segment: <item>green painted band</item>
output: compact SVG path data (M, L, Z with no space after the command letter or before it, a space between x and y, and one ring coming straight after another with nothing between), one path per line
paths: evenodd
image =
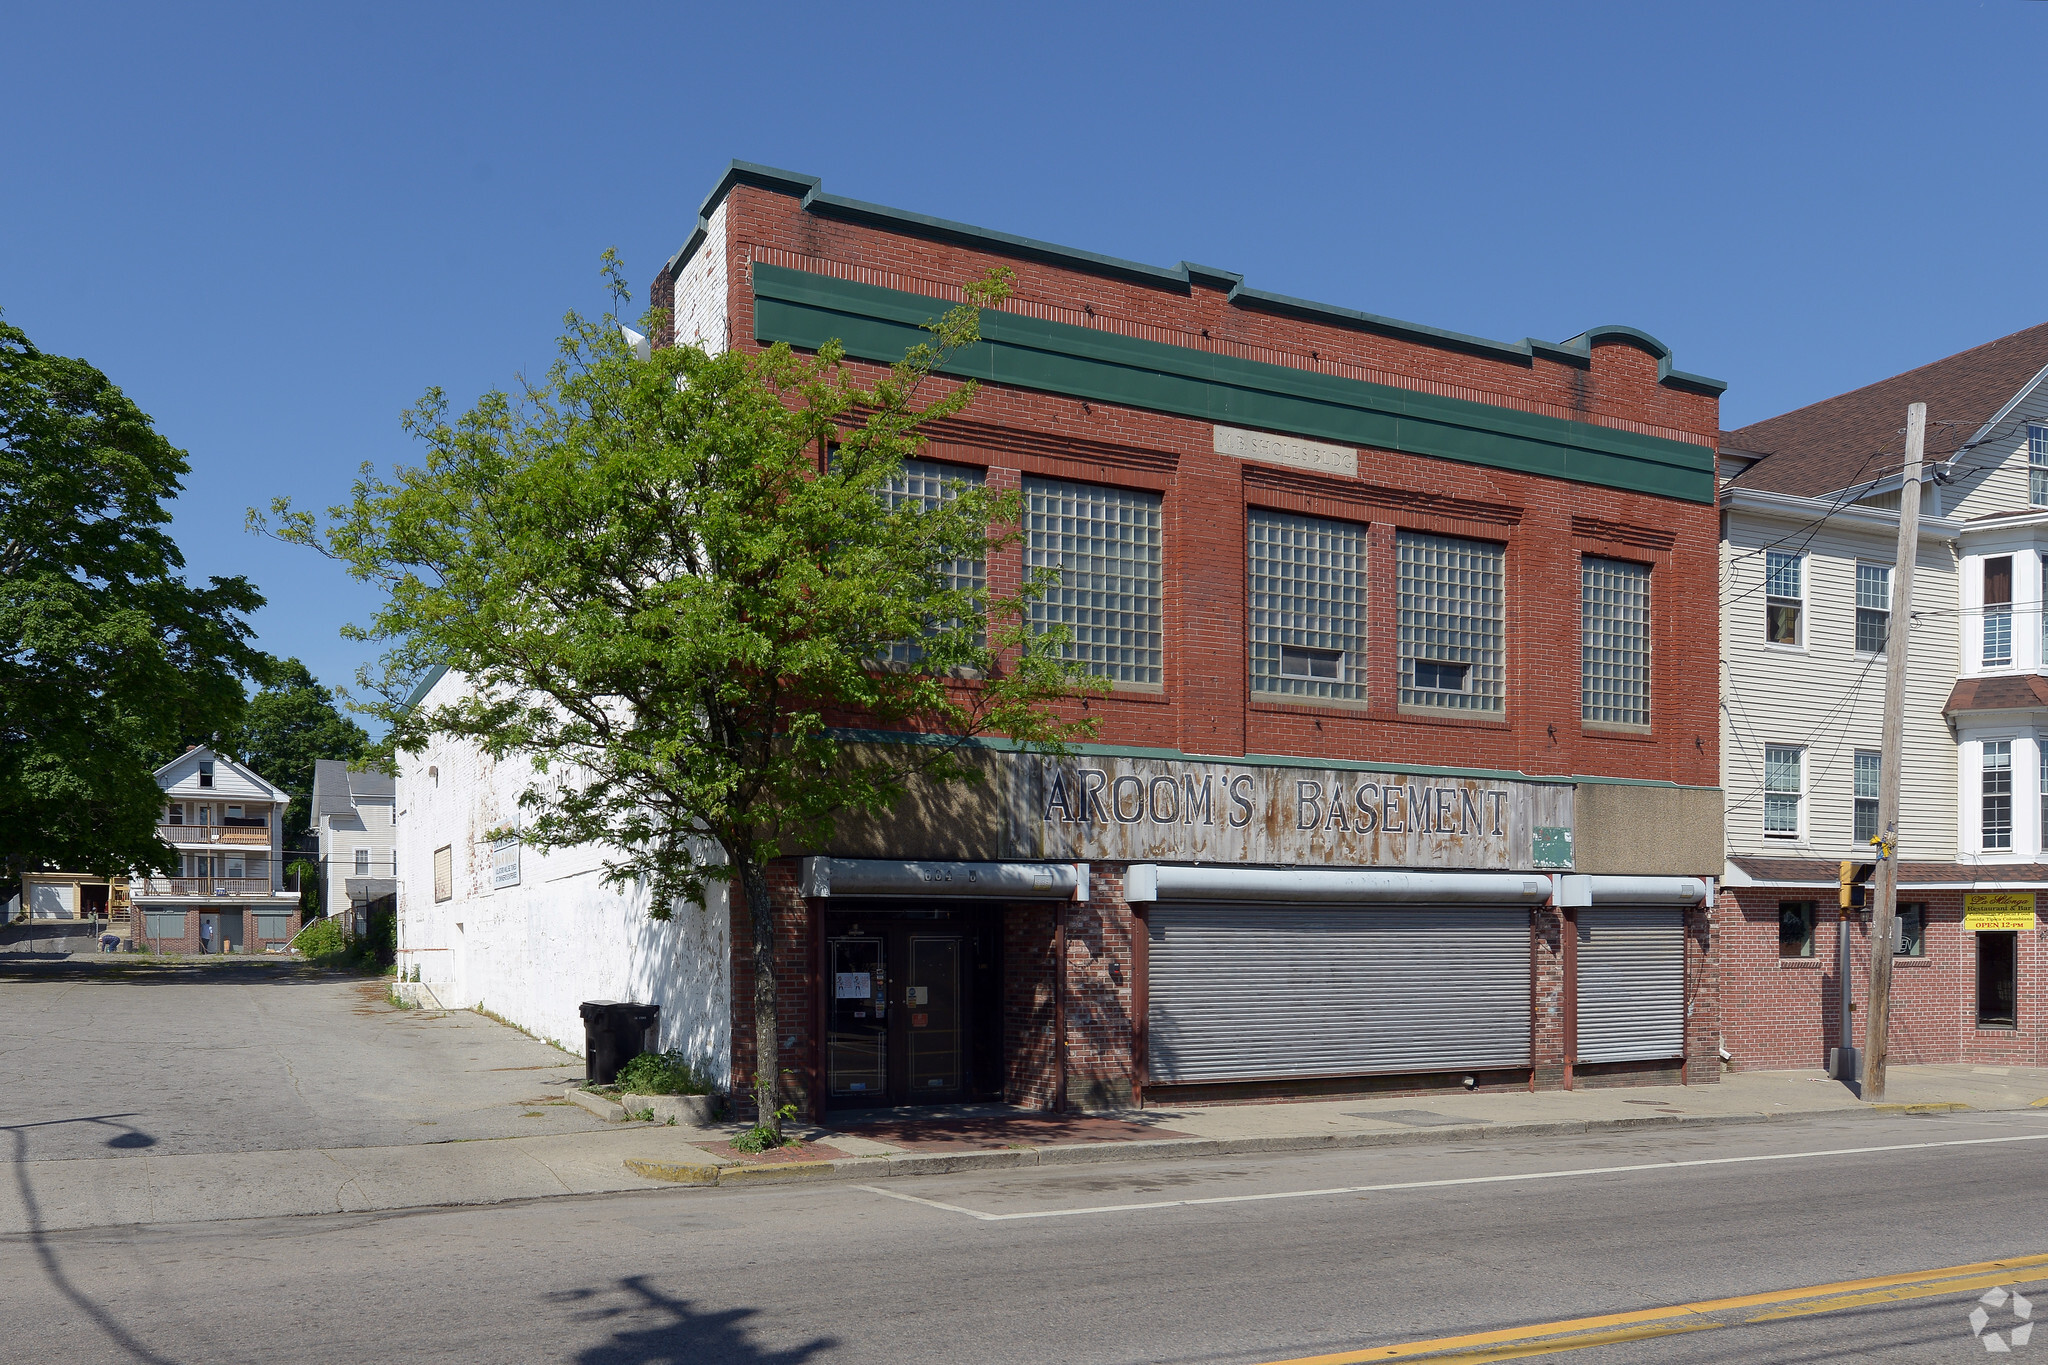
M991 310L982 314L984 340L953 355L945 371L977 379L1181 416L1409 453L1707 504L1715 502L1714 452L1704 446L1240 358ZM836 338L852 356L891 361L930 337L924 326L952 306L941 299L755 262L755 338L814 350Z

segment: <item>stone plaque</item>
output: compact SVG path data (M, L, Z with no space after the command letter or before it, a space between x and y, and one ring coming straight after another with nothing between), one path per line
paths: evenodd
M1293 466L1321 473L1356 477L1358 468L1357 449L1260 431L1218 425L1213 428L1213 445L1216 453L1238 459Z

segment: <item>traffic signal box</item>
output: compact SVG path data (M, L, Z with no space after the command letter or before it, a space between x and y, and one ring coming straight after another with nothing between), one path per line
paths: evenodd
M1875 864L1843 860L1839 867L1839 886L1838 905L1843 910L1862 908L1868 904L1868 885L1874 873Z

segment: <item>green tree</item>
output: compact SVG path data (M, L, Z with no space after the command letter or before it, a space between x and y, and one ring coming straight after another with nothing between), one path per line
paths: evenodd
M452 422L440 391L430 391L406 421L428 458L387 482L365 469L350 504L333 508L327 525L276 501L277 535L330 553L387 595L363 637L386 644L382 678L364 674L395 747L412 751L436 734L471 738L496 757L524 753L535 765L524 838L542 847L598 842L615 851L606 869L613 883L646 882L658 918L679 898L703 904L707 878L733 883L753 920L755 1098L761 1124L779 1128L775 928L765 871L771 858L827 839L838 815L888 811L914 781L975 780L972 745L993 734L1055 752L1091 727L1056 718L1047 703L1093 683L1066 656L1064 631L1033 631L1026 614L1046 583L1033 576L1014 594L979 589L955 568L1016 543L1019 495L961 484L936 508L887 495L927 423L965 409L976 386L933 378L948 354L979 339L979 310L1007 295L1007 271L973 284L970 300L930 326L935 336L886 371L850 365L836 342L807 358L779 345L759 354L676 346L638 357L610 313L595 320L570 313L553 367L518 400L493 392ZM470 680L464 695L433 706L405 707L413 682L431 665L448 665ZM855 729L920 732L919 742L861 743ZM615 303L625 297L615 258L606 256Z
M269 661L251 645L247 618L264 600L244 578L214 578L203 588L185 582L182 556L165 528L189 462L116 385L83 360L44 354L18 329L0 319L0 895L31 869L59 867L102 874L173 870L174 854L155 832L162 801L152 770L184 734L222 729L235 723L245 699L243 679L261 674Z
M367 732L337 709L333 692L322 686L302 661L292 657L276 666L261 689L249 700L238 728L222 736L221 746L291 795L283 830L288 843L303 835L310 827L310 796L316 759L363 760L371 748Z

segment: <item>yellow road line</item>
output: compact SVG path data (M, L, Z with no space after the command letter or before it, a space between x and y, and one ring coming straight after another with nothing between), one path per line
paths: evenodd
M1268 1362L1264 1365L1350 1365L1520 1343L1543 1348L1520 1351L1522 1355L1578 1348L1577 1339L1544 1343L1536 1339L1561 1337L1615 1328L1847 1295L1899 1286L1931 1286L1926 1293L1942 1293L1961 1286L1947 1283L1974 1276L1992 1276L1985 1284L2012 1282L2010 1272L2048 1266L2048 1254L2007 1258L1944 1268L1772 1291L1676 1305L1373 1347L1360 1350ZM1723 1325L1702 1322L1700 1327Z
M2001 1286L2016 1287L2048 1280L2048 1274L2018 1275L1992 1273L1919 1285L1911 1285L1827 1298L1810 1303L1803 1303L1775 1308L1746 1320L1757 1323L1838 1311L1875 1303L1891 1302Z
M1513 1344L1431 1357L1427 1365L1477 1365L1634 1341L1640 1341L1707 1330L1724 1325L1715 1321L1629 1328L1583 1334L1531 1343Z

